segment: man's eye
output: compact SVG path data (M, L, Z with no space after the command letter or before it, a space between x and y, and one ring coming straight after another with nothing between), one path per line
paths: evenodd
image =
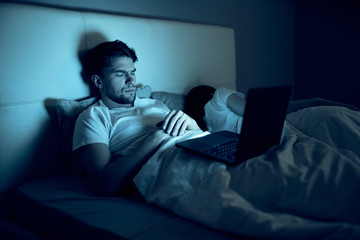
M125 76L124 75L123 73L118 73L120 74L116 74L116 76L121 78Z

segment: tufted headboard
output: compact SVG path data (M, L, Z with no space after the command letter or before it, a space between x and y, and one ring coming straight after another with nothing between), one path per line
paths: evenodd
M56 99L79 99L89 96L89 86L83 78L80 56L84 51L103 41L120 39L136 50L139 60L136 64L137 72L137 83L151 86L153 91L167 91L175 93L184 94L195 85L208 84L215 87L224 86L235 90L235 46L233 29L224 27L117 15L46 7L22 4L0 3L0 83L1 88L0 105L0 193L26 180L61 169L64 164L61 158L56 116L54 107Z

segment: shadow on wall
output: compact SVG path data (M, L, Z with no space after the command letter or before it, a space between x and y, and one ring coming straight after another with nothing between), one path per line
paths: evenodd
M78 57L82 67L81 76L83 80L89 87L90 92L90 96L96 96L98 95L98 91L93 85L91 82L90 77L87 71L85 70L87 69L86 64L87 66L86 59L86 54L90 49L103 42L108 41L108 40L102 33L96 32L93 32L83 35L80 39L78 50Z
M37 143L31 157L32 161L30 164L33 166L37 166L36 171L33 171L31 176L26 176L25 179L31 179L40 175L48 174L55 171L59 171L69 168L68 163L64 161L63 142L62 133L59 124L59 116L57 112L56 105L59 99L51 98L46 98L43 103L49 117L44 123L43 131L37 134L38 139L33 141ZM89 74L86 71L84 58L88 50L99 43L107 41L104 35L98 32L94 32L85 35L80 38L78 49L78 57L82 67L80 74L85 84L89 86L90 96L97 95L97 90L91 87L93 86L90 82ZM47 149L47 152L53 152L52 156L43 156L43 148Z

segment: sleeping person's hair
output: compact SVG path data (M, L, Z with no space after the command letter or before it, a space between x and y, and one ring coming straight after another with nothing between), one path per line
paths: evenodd
M88 51L85 57L85 67L87 72L89 76L98 75L102 76L103 72L102 73L103 68L109 67L111 64L112 58L117 57L130 57L135 63L138 59L134 49L130 48L123 42L119 40L114 41L101 43L92 49Z
M205 113L204 107L207 102L212 99L213 96L216 89L210 86L204 85L200 85L195 87L190 90L186 97L184 108L184 112L194 119L198 124L198 125L202 130L206 131L207 129L206 124L204 119Z

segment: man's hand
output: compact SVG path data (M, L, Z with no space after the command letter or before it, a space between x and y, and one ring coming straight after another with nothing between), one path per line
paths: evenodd
M196 121L180 110L179 111L173 110L165 117L165 118L163 122L161 123L159 127L163 129L164 131L172 136L180 136L184 134L186 129L187 130L201 130L196 122Z

